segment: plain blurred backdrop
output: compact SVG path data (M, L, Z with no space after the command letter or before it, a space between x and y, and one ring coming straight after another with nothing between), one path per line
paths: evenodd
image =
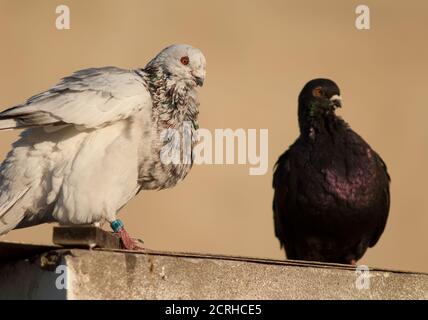
M148 1L138 0L116 1L110 0L66 1L0 0L0 109L15 105L55 84L62 77L82 68L112 65L128 68L142 67L159 51L171 43L187 43L200 48L207 58L207 77L205 85L200 91L200 126L212 130L219 128L269 129L269 170L265 176L249 176L249 165L196 165L187 178L174 189L157 192L142 192L123 209L120 217L132 235L144 239L147 247L152 249L237 255L285 259L274 234L271 205L273 191L271 187L272 169L277 157L298 137L297 114L297 96L305 83L312 78L327 77L337 82L341 88L345 106L339 112L352 127L368 141L387 163L392 179L392 205L386 230L376 247L369 250L360 263L372 266L428 272L428 198L427 194L428 134L427 74L428 68L428 0L412 1L365 0L371 11L371 30L361 31L354 28L358 1L260 0L220 1L172 0ZM52 234L50 224L11 232L1 240L50 243ZM61 4L69 5L71 12L71 29L60 31L55 28L55 8ZM1 132L0 155L2 160L19 132Z

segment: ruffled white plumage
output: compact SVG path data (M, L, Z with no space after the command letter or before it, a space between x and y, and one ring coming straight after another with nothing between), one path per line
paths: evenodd
M17 142L0 169L0 234L6 232L20 223L24 226L34 224L39 221L58 221L62 223L89 223L103 219L114 219L115 212L134 196L138 189L139 146L145 125L149 125L152 104L151 97L141 77L133 72L116 68L107 68L82 70L63 80L52 89L29 99L26 104L5 111L0 116L9 117L19 125L20 117L26 117L25 126L29 127Z
M143 70L126 70L114 67L96 68L81 70L66 78L49 90L28 99L26 103L0 112L0 129L26 128L0 167L0 235L14 229L49 222L57 221L64 224L80 224L97 222L104 219L110 222L114 221L119 210L141 189L161 189L171 187L184 178L190 169L191 164L178 165L161 163L160 153L165 143L162 139L161 131L172 127L179 131L185 120L193 125L191 130L196 130L198 109L195 86L202 85L205 75L205 59L199 50L187 45L173 45L161 51ZM181 63L183 55L191 61L187 64Z

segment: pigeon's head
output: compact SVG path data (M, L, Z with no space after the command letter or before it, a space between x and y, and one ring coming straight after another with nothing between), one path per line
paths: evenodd
M315 79L308 82L304 87L301 92L299 96L299 113L309 114L310 116L321 115L327 114L334 113L335 109L341 107L341 101L340 90L336 83L331 80L327 79Z
M206 59L200 50L189 45L180 44L176 44L168 47L161 51L146 67L151 67L160 68L168 78L178 81L182 81L191 87L202 86L205 80L206 66Z

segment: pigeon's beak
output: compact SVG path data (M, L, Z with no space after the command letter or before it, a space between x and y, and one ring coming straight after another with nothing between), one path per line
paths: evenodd
M198 86L202 87L204 83L205 77L205 72L202 70L193 70L191 73L193 80L196 84Z
M196 76L192 77L194 78L194 80L198 86L202 87L204 83L204 78Z
M335 95L330 98L331 105L332 104L335 108L339 108L342 107L342 100L341 96L337 95Z

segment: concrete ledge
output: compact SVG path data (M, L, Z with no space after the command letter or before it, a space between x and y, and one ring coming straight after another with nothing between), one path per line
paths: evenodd
M0 262L0 299L428 299L428 274L381 270L370 270L370 289L357 289L356 281L359 276L350 266L292 261L282 261L189 254L178 254L162 252L139 253L109 250L62 249L48 252L24 260ZM67 289L57 289L58 282L66 285Z

